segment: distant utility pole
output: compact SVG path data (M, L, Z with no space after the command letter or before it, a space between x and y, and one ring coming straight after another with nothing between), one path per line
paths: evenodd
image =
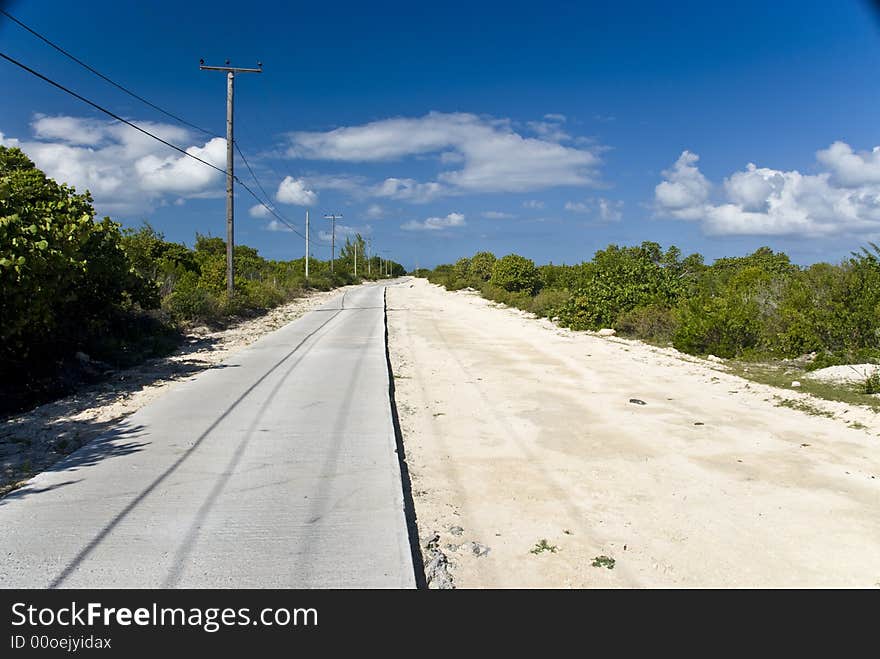
M371 276L371 239L367 239L367 257L368 273L368 277Z
M325 214L324 217L326 219L331 220L331 273L334 272L335 252L335 223L336 219L340 219L343 217L342 214Z
M357 260L358 254L359 240L356 240L354 246L354 276L356 279L357 275Z
M227 200L226 204L227 232L226 246L227 250L227 293L231 297L234 291L233 259L234 241L234 201L233 184L234 180L233 165L233 113L234 79L235 73L262 73L262 63L258 61L258 69L229 67L229 59L223 67L211 66L205 66L204 59L200 59L200 70L210 70L225 71L227 75L227 111L226 130L227 152L226 185Z
M306 210L305 225L305 279L308 280L309 276L309 260L310 256L309 247L309 210Z

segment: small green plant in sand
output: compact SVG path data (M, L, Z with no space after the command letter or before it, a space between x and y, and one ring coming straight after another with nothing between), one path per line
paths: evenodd
M869 395L880 393L880 371L876 371L868 375L867 375L862 383L861 390L862 393Z
M595 557L591 565L599 568L604 567L610 570L614 568L616 561L612 558L604 555L600 555L602 556Z
M555 545L550 545L546 539L541 539L540 542L536 543L535 547L530 550L530 554L531 553L536 555L548 551L552 553L556 553L559 548Z

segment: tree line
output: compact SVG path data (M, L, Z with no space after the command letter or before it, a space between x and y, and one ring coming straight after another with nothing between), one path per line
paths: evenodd
M499 258L487 252L415 273L451 290L472 287L485 297L551 318L561 325L576 330L614 329L620 334L675 348L690 354L748 358L792 358L816 352L811 367L873 361L880 356L880 248L870 243L839 264L819 263L805 267L792 263L787 255L764 246L747 256L720 258L708 266L700 253L684 256L675 245L664 250L657 242L645 242L637 246L610 245L594 254L591 260L575 265L535 265L533 261L515 253Z
M112 369L131 366L148 358L168 354L178 346L186 327L196 323L219 327L241 317L256 315L314 289L325 290L367 279L367 263L359 263L357 280L352 273L355 250L364 258L363 238L357 235L347 239L331 273L330 262L312 258L309 262L309 279L305 278L305 258L284 261L264 259L254 248L236 244L234 252L235 295L227 296L225 284L226 266L225 240L197 233L193 247L169 241L147 223L136 229L126 229L109 218L97 219L89 192L81 193L46 176L19 148L0 147L0 379L0 415L66 392L82 380L84 358L88 355L89 372L98 363ZM373 279L381 274L378 257L368 267ZM406 272L400 263L389 263L393 275Z

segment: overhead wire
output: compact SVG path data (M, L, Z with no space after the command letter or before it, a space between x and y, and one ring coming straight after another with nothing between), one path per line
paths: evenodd
M219 137L214 131L210 131L190 122L175 114L166 110L134 92L123 85L115 81L61 47L5 10L0 9L0 14L4 15L27 31L84 68L91 72L125 93L142 102L161 113L181 123L213 137Z
M0 51L0 56L4 59L53 86L87 104L110 117L135 129L153 139L227 176L227 170L217 166L162 138L113 112L39 72L10 56ZM240 185L259 203L264 207L276 218L301 237L306 237L272 208L238 177L233 174L233 179ZM260 183L240 148L233 140L235 146L257 184L265 196L269 197ZM203 132L211 133L199 128ZM184 120L183 122L192 125ZM175 116L166 112L170 116Z
M107 76L71 53L64 48L5 10L0 8L1 13L27 31L76 63L120 90L150 107L180 123L195 129L213 138L220 136L161 107ZM9 57L4 55L6 59L59 88L118 120L131 126L169 146L214 168L220 170L207 162L158 137L81 96ZM237 177L232 178L238 183L275 217L300 236L305 237L288 220L280 215L265 201L259 197ZM266 200L271 198L263 187L239 145L237 140L233 140L233 144ZM280 177L272 167L273 172Z
M266 202L259 198L239 179L235 177L237 181L255 197L263 207L273 215L277 219L286 225L295 233L301 237L305 238L304 234L300 233L290 222L276 212L274 208ZM239 147L236 140L233 140L233 144L238 152L255 182L267 200L271 198L260 183L246 157Z
M176 145L125 119L111 111L44 75L4 53L0 52L0 57L19 67L37 77L57 88L71 95L98 110L175 150L208 166L224 174L228 173L224 169L216 166Z

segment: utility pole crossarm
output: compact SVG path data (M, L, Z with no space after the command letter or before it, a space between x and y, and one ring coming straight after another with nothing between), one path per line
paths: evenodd
M244 68L225 66L209 66L200 63L200 70L213 70L237 73L262 73L262 66L260 63L259 68Z

